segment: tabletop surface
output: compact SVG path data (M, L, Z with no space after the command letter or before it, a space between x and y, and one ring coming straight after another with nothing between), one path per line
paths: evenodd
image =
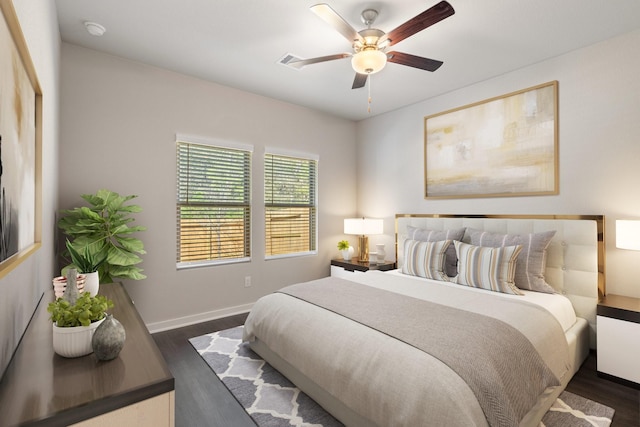
M54 353L52 345L52 324L46 309L49 302L54 300L53 290L46 292L40 302L17 350L0 383L0 412L3 422L10 426L17 425L65 425L84 420L174 390L174 379L157 347L124 287L119 283L101 284L99 293L114 301L114 308L109 311L125 328L126 336L125 344L118 357L109 361L99 361L93 353L79 358L64 358Z

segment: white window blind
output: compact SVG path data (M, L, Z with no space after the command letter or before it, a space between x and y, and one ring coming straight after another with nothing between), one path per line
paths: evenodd
M308 253L316 251L317 231L317 161L313 159L307 159L268 153L265 156L265 209L266 257L275 257L284 255Z
M196 143L177 141L177 259L178 267L244 260L250 258L250 217L251 213L250 200L251 151Z

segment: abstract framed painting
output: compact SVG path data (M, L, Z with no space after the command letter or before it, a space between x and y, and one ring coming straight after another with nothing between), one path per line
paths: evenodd
M41 246L41 194L42 94L30 56L12 3L8 0L0 0L0 8L2 15L0 22L0 279L22 262Z
M426 199L552 195L558 194L558 81L554 81L425 117L424 122L424 134L425 195Z

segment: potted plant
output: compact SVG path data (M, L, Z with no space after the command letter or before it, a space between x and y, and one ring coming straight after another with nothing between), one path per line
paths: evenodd
M72 239L72 246L78 253L91 256L96 260L105 259L98 267L100 284L112 282L114 278L123 278L137 280L147 278L137 266L142 260L139 255L146 253L142 241L132 235L137 232L147 229L141 226L130 226L135 219L130 215L141 211L140 206L126 203L137 196L133 195L121 196L117 193L107 190L99 190L95 195L87 194L81 196L90 206L60 211L63 215L58 222L58 227L63 230L64 234Z
M345 240L342 240L338 242L338 249L342 252L342 256L345 261L350 261L352 257L352 255L354 251L353 247L350 246L349 241Z
M62 272L66 276L66 271L70 268L76 268L80 273L85 275L84 292L89 292L91 296L96 296L99 289L99 276L98 269L107 260L107 253L105 252L91 253L86 245L82 250L82 253L75 249L68 239L66 241L66 247L71 259L72 265L65 267Z
M83 356L92 353L92 340L93 334L98 327L105 319L106 311L114 306L112 301L101 295L91 296L88 292L84 292L78 296L76 287L75 301L68 299L66 289L65 295L50 303L47 308L53 323L53 347L55 352L61 356L70 358ZM71 273L76 274L75 269L71 269L68 279L70 285L75 285L75 280L71 280Z

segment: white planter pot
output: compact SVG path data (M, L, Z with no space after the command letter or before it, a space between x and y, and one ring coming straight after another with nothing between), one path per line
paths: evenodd
M84 356L93 352L92 345L92 338L96 329L105 319L106 317L87 326L67 327L59 327L53 322L53 346L54 350L58 355L69 358Z
M84 286L84 291L89 292L92 297L96 296L99 290L99 274L97 271L90 273L85 273L86 276Z
M350 261L354 252L354 248L350 246L349 245L349 249L344 250L340 251L342 252L343 259L346 261Z

